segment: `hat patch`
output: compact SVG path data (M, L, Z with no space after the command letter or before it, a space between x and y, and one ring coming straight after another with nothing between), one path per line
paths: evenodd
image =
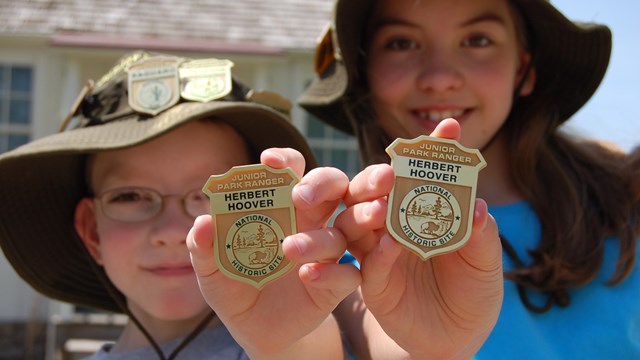
M182 63L179 68L179 74L181 81L181 94L182 98L193 101L207 102L221 98L230 93L232 88L231 71L233 64L230 60L208 59L200 59L198 60L193 60Z
M128 98L131 108L141 113L149 114L154 116L178 103L179 99L179 84L178 69L179 59L166 57L152 57L135 63L128 66L127 70L128 74Z

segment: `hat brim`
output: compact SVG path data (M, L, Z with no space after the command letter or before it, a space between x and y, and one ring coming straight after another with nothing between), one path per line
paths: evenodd
M313 153L303 137L283 115L263 105L245 102L211 102L207 103L185 103L177 105L152 119L140 120L135 116L99 125L74 130L49 136L27 144L13 151L0 155L0 204L0 244L6 257L20 276L39 292L54 299L115 312L122 311L107 291L100 278L93 270L92 260L78 238L73 227L75 206L85 194L85 159L87 154L125 148L146 142L190 121L208 118L214 118L229 124L245 137L258 156L262 150L272 147L291 147L301 152L306 159L307 169L315 168L316 162Z
M567 18L547 1L535 0L518 0L513 2L519 8L530 28L531 37L536 75L536 81L533 92L529 97L543 99L554 112L557 120L561 123L569 119L592 97L606 74L612 49L612 35L609 28L601 24L573 22Z
M324 74L315 78L302 95L297 100L298 104L314 116L337 129L349 134L353 132L350 123L343 110L341 98L344 94L346 90L348 81L346 68L341 61L334 61Z

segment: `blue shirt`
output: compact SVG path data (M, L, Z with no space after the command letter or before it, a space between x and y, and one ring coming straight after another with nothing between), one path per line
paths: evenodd
M637 262L631 274L620 284L608 287L606 283L613 272L618 255L618 241L611 239L605 241L605 256L603 266L597 277L587 285L570 292L570 305L564 309L554 305L547 313L537 314L530 311L522 304L515 285L512 281L506 280L503 305L497 324L486 342L474 358L479 360L492 359L640 359L640 270ZM526 249L535 249L540 239L541 230L538 218L527 202L520 202L511 205L490 207L489 211L497 221L501 233L512 245L525 264L530 259ZM504 270L513 269L514 265L507 255L503 253ZM530 298L536 304L544 304L544 297L537 298L529 291Z

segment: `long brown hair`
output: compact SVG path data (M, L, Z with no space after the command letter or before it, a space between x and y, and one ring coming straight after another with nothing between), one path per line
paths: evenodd
M636 218L638 191L632 189L636 181L633 176L634 164L626 159L626 154L596 141L582 141L573 138L558 129L560 121L555 114L549 113L544 96L519 99L503 128L508 138L509 158L512 180L539 217L542 231L541 240L537 247L529 252L533 262L506 273L506 277L525 287L550 294L555 302L562 306L568 306L567 290L587 284L599 273L603 262L605 240L609 237L617 237L620 251L615 270L609 281L610 285L618 284L629 275L635 263L636 236L640 233Z

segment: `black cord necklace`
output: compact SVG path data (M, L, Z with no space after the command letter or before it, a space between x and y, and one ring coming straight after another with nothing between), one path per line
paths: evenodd
M212 311L199 323L189 335L185 337L175 349L166 358L158 344L130 310L106 275L92 259L87 250L85 253L89 258L93 270L102 284L104 288L117 305L129 318L138 328L149 342L156 353L159 360L171 360L175 359L179 352L183 350L192 340L204 330L211 320L215 318L216 314Z

